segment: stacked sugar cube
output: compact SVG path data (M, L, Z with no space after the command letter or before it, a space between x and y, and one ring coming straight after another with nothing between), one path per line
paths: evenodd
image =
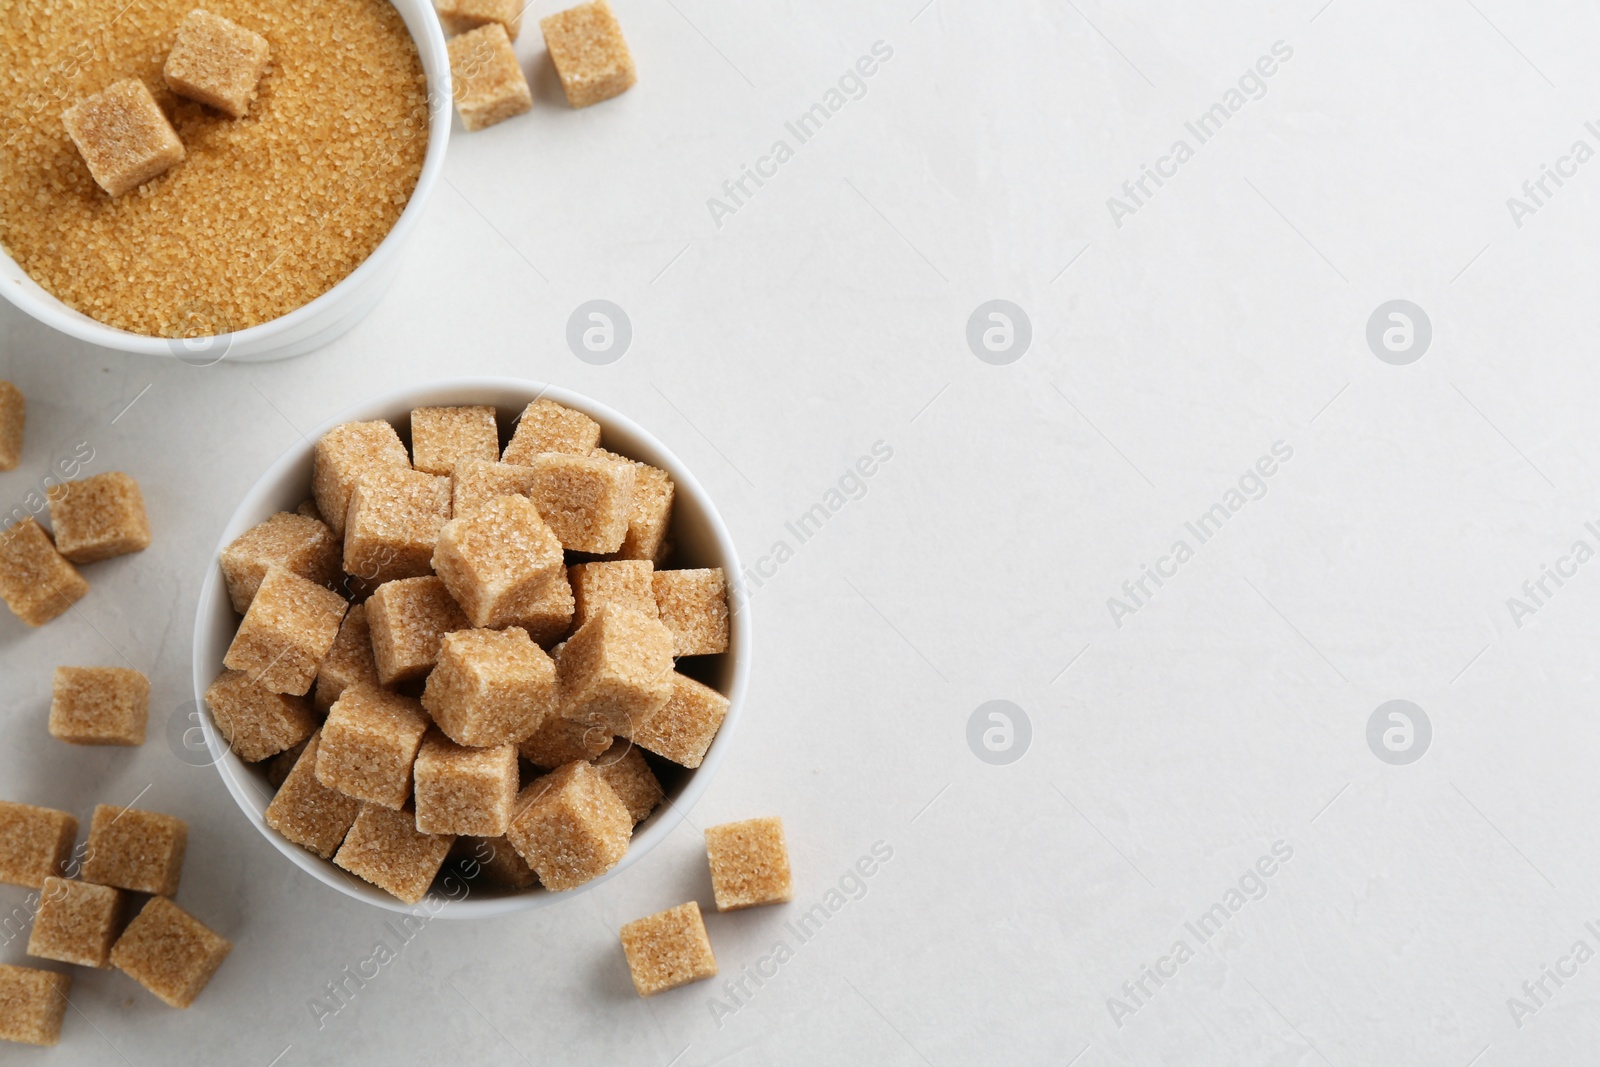
M659 569L672 553L673 482L665 471L600 448L601 426L580 411L540 398L522 410L507 441L492 406L421 408L409 415L409 450L396 427L382 420L338 425L315 444L310 506L271 516L230 543L220 560L229 595L243 619L207 697L217 728L241 760L271 763L278 786L265 819L281 835L411 904L421 900L453 852L479 875L509 888L573 889L612 869L626 852L634 830L665 798L660 777L699 767L729 708L724 695L677 669L681 658L721 655L730 646L726 577L720 569Z

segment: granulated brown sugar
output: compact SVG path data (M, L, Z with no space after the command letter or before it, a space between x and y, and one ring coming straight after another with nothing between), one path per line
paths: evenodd
M366 259L396 223L417 182L428 145L427 84L417 51L398 13L383 0L206 0L205 8L267 38L272 58L247 117L237 120L170 92L162 78L163 63L194 0L133 0L127 7L90 0L58 0L50 4L0 4L0 244L43 288L73 308L110 326L154 336L196 336L242 329L281 316L324 293ZM152 92L186 147L186 160L143 186L113 200L95 183L60 118L69 107L124 78L139 78Z

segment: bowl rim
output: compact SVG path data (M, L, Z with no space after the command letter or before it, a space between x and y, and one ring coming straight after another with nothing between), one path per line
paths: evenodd
M511 392L532 399L547 398L589 414L604 428L613 427L646 443L674 480L677 499L690 498L705 518L728 583L732 659L727 714L700 767L690 769L680 794L653 815L650 825L631 839L628 851L611 871L572 890L556 893L541 888L493 897L450 900L440 906L434 889L418 905L408 905L283 837L264 823L266 803L249 768L221 737L208 710L198 715L210 755L232 799L251 824L281 852L314 878L353 899L399 913L452 918L482 918L551 906L575 898L622 873L674 832L711 783L730 746L745 702L752 652L750 615L742 571L732 536L712 498L675 453L637 422L591 397L557 386L513 377L485 376L436 379L391 390L351 405L322 422L279 456L251 486L230 516L207 563L194 618L191 652L195 707L206 709L204 693L214 679L204 659L205 636L226 620L217 619L227 598L219 594L221 552L233 539L277 509L266 502L279 494L290 470L308 461L315 442L333 427L351 421L391 417L384 412L436 403L484 402L445 397Z

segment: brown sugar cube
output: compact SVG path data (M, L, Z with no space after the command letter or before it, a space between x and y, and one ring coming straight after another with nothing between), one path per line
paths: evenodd
M517 610L516 624L528 631L534 641L543 645L549 644L563 637L571 630L576 602L564 569L556 573L533 599L520 605Z
M556 453L540 453L529 462L536 475L527 495L565 549L598 554L614 552L619 549L627 534L631 499L636 470L633 464L591 456L575 456Z
M722 568L656 571L653 576L652 585L660 619L673 632L676 656L713 654L727 651L729 644L729 617L726 576Z
M188 1008L208 983L232 948L231 942L217 934L164 896L155 896L148 901L113 946L110 957L111 963L170 1006L177 1008Z
M653 564L648 560L619 560L574 564L567 569L575 601L574 624L580 628L602 604L611 604L637 611L648 616L655 616L657 612L652 583Z
M72 980L72 975L0 963L0 1040L40 1046L55 1046L59 1041L61 1026L67 1009Z
M519 742L535 730L555 706L558 694L556 667L550 657L519 626L503 630L465 629L445 635L439 644L437 664L429 675L421 702L443 733L460 745L491 746ZM492 833L463 832L479 836L498 836L503 830Z
M450 39L447 44L457 110L467 131L483 129L532 109L531 90L514 53L505 27L496 21Z
M463 859L476 865L477 873L495 884L511 888L530 888L538 884L538 876L517 853L505 837L491 838L458 838L458 848Z
M331 708L323 727L315 767L316 779L323 785L368 803L399 810L411 795L413 762L430 721L417 700L360 683L345 690Z
M62 614L89 592L88 582L56 549L48 534L31 517L23 519L0 534L0 597L21 621L31 627L38 627Z
M627 735L631 726L645 722L667 702L673 691L672 634L661 622L643 613L609 605L600 607L566 643L558 663L563 692L560 714L575 721L601 724L612 732Z
M380 684L368 622L368 603L352 605L341 624L337 637L318 669L314 703L317 709L325 712L348 686L361 682Z
M420 407L411 412L412 464L416 470L435 475L451 475L458 462L473 460L496 461L499 455L499 440L495 408L491 406Z
M24 435L26 406L24 396L12 382L0 380L0 471L14 470L20 462Z
M190 12L180 24L176 39L163 68L164 81L174 93L220 110L234 118L244 117L267 64L270 50L266 38L229 20L200 9Z
M33 926L26 950L29 956L103 969L110 968L110 950L120 931L125 900L123 891L110 887L52 877L42 887Z
M790 902L793 896L791 873L781 819L777 817L760 817L706 828L704 833L716 905L719 911L730 911L759 905Z
M517 811L506 836L520 855L536 871L546 890L559 891L574 888L608 872L627 851L633 824L625 805L592 765L576 761L530 783L517 798Z
M453 519L441 529L431 563L474 627L497 628L519 624L528 606L538 603L548 581L565 574L562 546L530 500L520 497L502 495L482 505L466 516Z
M383 889L407 904L415 904L423 899L455 842L452 835L431 835L418 831L413 813L364 803L333 860L336 865Z
M689 768L699 768L729 709L729 700L714 689L674 671L671 676L672 694L664 706L632 729L630 736L634 742L648 751Z
M611 730L596 722L581 722L553 713L545 718L538 729L517 744L521 756L538 767L550 770L575 761L589 761L607 752L613 744L614 736Z
M323 520L321 513L317 506L314 498L308 498L300 503L296 508L294 513L309 518L322 522Z
M530 467L496 461L467 460L457 463L452 473L452 515L459 518L478 505L496 497L507 495L524 496L533 482L534 472Z
M574 108L583 108L620 95L636 83L634 63L615 16L605 0L592 0L541 20L541 27L547 47L570 105Z
M57 550L72 563L85 564L144 550L150 544L151 534L139 485L133 478L122 472L106 472L85 479L58 484L47 490L53 534Z
M468 747L457 744L435 729L426 736L415 762L415 812L417 829L422 833L495 837L504 835L509 826L518 790L519 776L516 746L508 743L492 747Z
M431 671L438 658L441 640L446 633L469 628L470 623L440 578L431 575L387 582L379 586L366 603L372 650L379 681L386 686L422 677Z
M692 901L625 924L620 929L620 937L636 989L640 996L649 996L717 975L718 969L697 902Z
M601 435L600 424L585 414L548 399L537 399L529 404L518 418L515 430L501 457L506 464L528 465L537 454L549 452L588 456L597 446Z
M617 559L651 560L658 565L666 559L671 547L667 539L671 524L672 509L675 495L675 484L664 470L597 448L591 453L598 457L634 463L636 475L631 499L627 533L621 546L611 557Z
M629 810L630 816L635 824L648 817L664 799L664 791L639 749L631 745L615 746L609 751L593 760L592 764ZM616 754L619 748L623 751L620 756Z
M252 681L273 692L303 696L310 688L320 664L332 646L349 605L340 595L273 563L267 571L224 658L224 666L249 674Z
M324 859L331 858L342 842L355 819L361 805L360 801L323 785L315 775L321 731L310 737L264 814L266 824L289 840L306 848Z
M82 879L96 884L170 897L176 892L187 844L187 826L183 819L155 812L97 804L92 817L82 869Z
M243 615L248 609L268 566L277 564L299 576L320 585L332 587L340 576L342 549L340 541L322 521L295 513L279 512L243 533L223 550L219 561L234 610Z
M138 746L145 739L150 687L148 679L140 672L127 668L103 667L56 667L54 674L53 695L48 720L48 732L58 739L78 744Z
M235 753L245 762L258 762L283 752L306 740L316 727L316 721L304 696L275 693L254 681L250 673L225 669L206 690L205 697L219 732Z
M309 738L270 758L267 764L267 776L269 784L275 790L281 788L308 743Z
M112 197L121 196L156 177L185 158L183 145L147 87L139 79L131 78L117 82L69 109L61 116L68 133L78 149L95 181Z
M349 499L362 475L375 470L389 468L410 469L410 460L405 448L392 425L382 420L341 424L318 439L313 451L313 491L315 503L325 522L336 535L343 536Z
M78 827L77 819L68 813L21 803L0 801L0 882L40 889L47 877L61 876L71 855Z
M519 0L437 0L436 7L440 19L447 34L455 35L465 33L492 22L502 25L511 41L515 41L520 31L523 5Z
M351 494L344 531L344 571L376 584L430 574L430 562L441 527L450 519L450 479L409 470L383 469L362 476Z

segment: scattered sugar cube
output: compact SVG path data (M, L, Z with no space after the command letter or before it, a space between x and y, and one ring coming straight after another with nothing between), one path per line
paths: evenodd
M62 113L63 123L96 182L112 197L120 196L155 178L185 158L183 145L147 87L137 78L117 82Z
M496 497L506 495L524 496L532 484L534 473L530 467L490 460L467 460L457 463L452 473L452 516L460 517L476 506Z
M82 879L96 884L171 897L176 891L187 846L187 825L184 820L160 813L101 804L96 806L92 816L82 870Z
M416 470L435 475L451 475L457 463L472 460L496 461L500 450L495 408L491 406L459 406L455 407L432 407L413 409L410 418L412 445L412 465Z
M457 842L463 857L476 863L479 874L493 883L510 888L530 888L538 884L538 876L516 852L507 839L503 836L490 839L476 838L462 838Z
M768 904L789 902L793 896L791 873L781 819L777 817L761 817L707 828L704 833L716 905L721 912Z
M125 899L123 892L115 888L51 876L42 888L26 951L29 956L109 970L111 947L121 930Z
M430 575L387 582L380 586L367 601L367 615L373 653L379 681L386 686L422 677L430 672L438 659L441 640L445 634L470 627L469 621L440 578Z
M164 896L149 899L111 949L111 963L170 1006L177 1008L188 1008L208 983L232 948L231 942L216 933Z
M649 996L717 975L718 969L697 902L692 901L625 924L620 929L620 937L636 989L640 996Z
M491 746L520 741L534 731L554 708L559 691L554 661L519 627L503 630L465 629L445 635L439 645L437 665L428 677L421 703L441 730L452 740L462 745ZM503 830L493 833L459 832L482 836L498 836Z
M78 827L77 819L69 813L15 802L0 801L0 882L36 889L43 887L45 879L62 875L72 851Z
M307 740L316 727L316 721L304 696L276 693L257 683L249 673L235 670L224 670L207 689L204 699L211 710L219 732L235 753L245 762L260 762Z
M532 109L532 96L526 78L514 53L505 27L497 21L450 39L447 44L457 110L467 131L480 130Z
M620 95L636 83L634 63L615 16L606 0L592 0L543 19L540 23L547 47L570 105L574 108L583 108Z
M517 744L521 756L538 767L550 770L575 761L589 761L608 751L613 743L613 732L597 722L574 721L556 712L546 716L538 729Z
M250 674L251 680L273 692L303 696L310 688L321 663L332 646L349 605L340 595L274 564L268 568L224 658L224 666Z
M150 684L143 674L133 669L110 667L57 667L54 672L53 695L48 720L48 731L53 737L76 744L137 746L144 743L148 711Z
M332 588L339 578L342 555L341 542L321 520L294 513L279 512L243 533L221 552L220 563L233 607L242 616L247 610L269 565L277 564L302 578Z
M658 565L665 560L670 550L667 535L670 529L675 486L671 478L664 470L597 448L591 453L598 457L634 463L636 476L631 498L627 533L622 544L612 558L651 561Z
M342 842L354 821L361 806L360 801L325 786L318 780L315 774L321 731L312 734L264 814L266 824L289 840L306 848L324 859L331 858Z
M414 813L364 803L347 836L333 859L335 864L392 894L404 903L415 904L423 899L450 851L455 838L449 835L430 835L417 830Z
M410 469L410 459L402 442L391 424L382 420L341 424L318 439L313 451L313 493L316 506L324 521L337 536L343 536L350 497L362 475L375 470L391 468Z
M714 689L674 671L671 676L672 690L670 699L657 711L639 724L634 725L629 736L634 742L648 751L689 768L699 768L729 709L729 700Z
M574 564L567 569L575 601L574 624L580 628L602 604L613 604L655 617L657 612L652 583L653 564L648 560L620 560Z
M0 471L14 470L20 462L23 444L26 406L24 396L12 382L0 380Z
M566 643L558 663L563 692L561 715L575 721L600 723L614 733L627 734L631 726L645 722L667 702L673 691L672 633L659 621L639 612L608 605L598 609Z
M633 464L591 456L576 456L557 453L539 453L528 462L536 474L527 495L565 549L600 554L618 551L626 536L636 469Z
M588 456L597 446L602 432L599 423L585 414L548 399L537 399L529 404L518 418L515 430L501 457L506 464L528 465L537 454L549 452Z
M505 495L485 503L466 516L453 519L441 528L431 563L474 627L498 628L520 624L526 606L537 603L549 580L565 574L562 545L529 499Z
M450 479L409 470L381 469L362 476L351 493L344 534L344 571L376 584L430 574L430 562L440 529L450 518Z
M315 767L316 778L323 785L368 803L399 810L411 795L413 762L430 721L417 700L359 683L345 690L331 708L323 727Z
M664 790L638 748L631 745L615 746L609 751L593 760L592 764L628 809L635 825L649 816L664 799ZM616 754L620 747L621 755Z
M68 1007L72 975L0 963L0 1040L40 1046L53 1046L58 1044L63 1020Z
M504 835L509 825L520 782L516 747L509 743L491 747L467 747L457 744L435 729L427 734L415 762L415 812L417 829L422 833L495 837Z
M722 568L656 571L653 576L652 585L660 619L673 632L676 656L714 654L727 651L729 644L729 617L726 576Z
M523 5L520 0L437 0L437 11L446 33L452 35L466 33L488 23L494 22L503 26L510 40L515 41L520 31Z
M151 533L138 483L124 472L106 472L85 479L57 484L47 491L53 534L57 550L72 563L85 564L144 550L151 543Z
M176 39L163 68L164 81L174 93L213 107L235 118L244 118L268 62L269 46L265 38L225 18L197 9L190 12L180 24Z
M11 526L0 537L0 597L21 621L31 627L38 627L62 614L89 592L88 582L56 549L48 534L30 516Z
M351 605L344 619L334 642L318 669L314 702L317 709L325 712L348 686L361 682L380 684L369 628L367 603Z
M574 761L530 783L517 798L517 810L506 836L523 859L537 872L544 887L554 892L574 888L607 872L619 862L628 848L633 824L625 805L590 763Z

